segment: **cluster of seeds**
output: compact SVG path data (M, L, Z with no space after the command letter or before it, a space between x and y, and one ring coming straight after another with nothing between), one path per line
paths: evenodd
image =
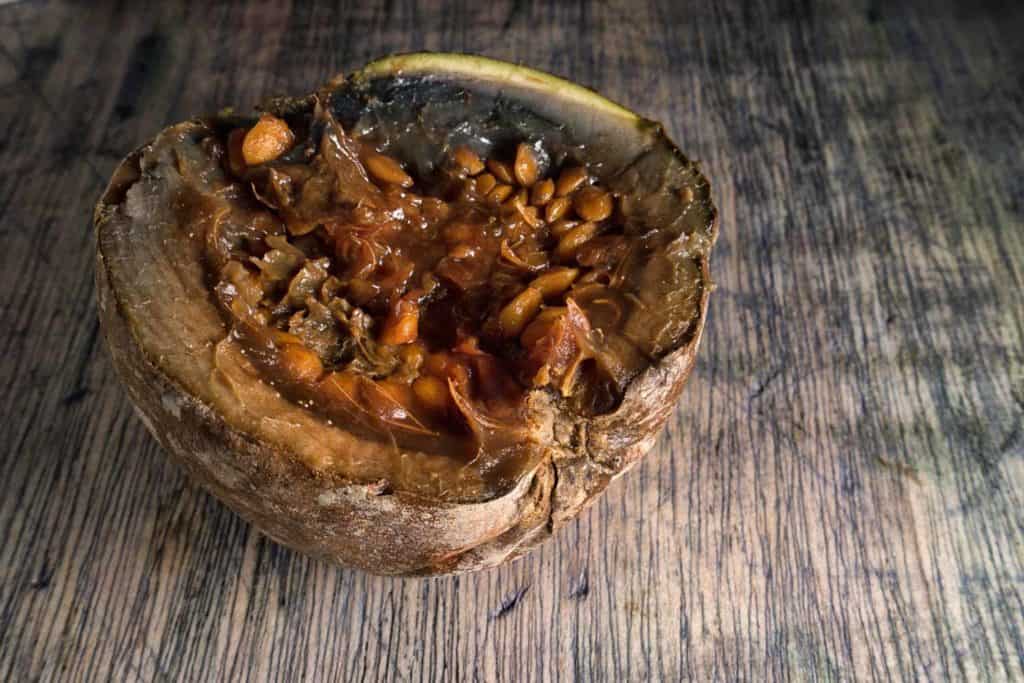
M472 150L465 146L456 148L452 154L452 162L465 176L467 190L508 209L507 214L530 227L544 249L530 253L525 259L516 255L511 249L502 249L505 260L540 272L498 312L496 329L502 337L519 337L524 347L529 348L539 336L540 327L535 327L528 335L522 336L528 325L540 312L545 303L558 302L581 276L581 266L607 262L606 254L588 253L580 264L577 258L583 247L606 228L602 223L613 216L615 200L608 191L594 183L586 168L576 165L565 168L555 177L541 178L537 159L532 147L525 143L520 143L510 164L493 158L485 162ZM546 325L565 312L563 306L550 307L539 323ZM617 248L624 240L618 235L604 242L602 252ZM601 274L590 273L587 281L593 281ZM516 234L515 225L508 228L507 233Z
M285 223L289 236L267 237L267 254L249 258L261 271L251 315L265 326L278 350L275 366L287 383L316 388L319 395L372 412L380 422L413 430L472 411L456 395L496 398L513 405L526 385L556 384L565 394L571 390L582 352L566 329L589 329L585 315L571 300L586 292L607 291L626 252L626 238L615 227L616 199L580 165L568 164L546 178L534 146L520 142L511 159L484 158L467 146L455 147L442 165L443 178L425 188L394 158L365 142L335 131L336 144L349 146L332 164L288 163L280 160L296 143L286 121L267 115L250 128L232 130L227 139L226 167L251 185ZM252 269L235 262L220 275L243 292ZM341 180L354 185L342 189L359 200L337 204L336 189ZM337 173L337 159L350 159L349 173ZM316 173L336 174L319 183ZM270 282L270 270L284 278ZM508 355L509 344L522 350Z

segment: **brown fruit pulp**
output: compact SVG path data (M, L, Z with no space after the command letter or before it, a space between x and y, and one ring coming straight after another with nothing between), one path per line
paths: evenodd
M292 143L282 120L264 116L257 128L232 130L225 135L224 170L250 186L254 197L282 227L233 251L225 264L223 254L208 259L219 298L231 320L233 331L264 378L290 399L325 416L407 447L445 450L471 458L480 447L506 447L524 432L524 397L532 387L551 387L583 414L597 414L614 407L622 388L649 362L641 353L618 353L614 362L597 363L605 331L622 326L627 303L616 287L617 274L630 249L617 221L613 196L593 182L587 169L575 164L545 175L534 150L539 141L522 141L512 159L481 159L472 149L455 148L433 177L417 178L368 140L352 139L328 114L318 152L302 161L285 160L286 146L251 140L263 127ZM239 144L278 152L251 165L238 158ZM595 330L590 311L599 312L601 329Z

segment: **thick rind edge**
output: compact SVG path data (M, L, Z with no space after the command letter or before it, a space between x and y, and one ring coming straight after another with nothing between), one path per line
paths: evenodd
M634 112L583 86L547 73L527 67L476 55L449 53L420 52L394 55L374 61L352 74L352 78L370 80L374 78L418 74L447 74L479 81L488 80L515 84L533 90L557 90L560 98L569 99L579 105L592 109L598 109L639 127L647 125L657 125L640 117Z

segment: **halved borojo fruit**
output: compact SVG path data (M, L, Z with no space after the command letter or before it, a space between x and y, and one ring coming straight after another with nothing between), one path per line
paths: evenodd
M672 410L695 359L711 288L707 260L716 235L716 213L705 176L666 137L661 127L577 85L529 69L483 58L448 54L416 54L385 58L304 98L272 100L257 117L226 114L172 125L121 163L95 210L99 312L115 367L147 427L191 476L268 535L300 552L381 574L431 574L483 568L517 557L571 519L648 450Z

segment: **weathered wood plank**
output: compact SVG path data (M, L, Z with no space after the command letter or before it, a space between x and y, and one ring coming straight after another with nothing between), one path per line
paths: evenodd
M0 406L0 443L0 678L40 679L635 680L1010 680L1024 677L1024 313L1020 300L1024 258L1024 52L1024 9L1009 3L978 9L919 4L650 2L383 3L345 8L319 3L18 3L0 6L0 191ZM308 561L262 538L166 463L117 385L97 334L91 279L90 208L117 159L166 123L228 104L251 104L267 94L306 91L331 74L385 53L421 49L467 50L528 63L579 80L666 124L683 149L701 159L714 182L724 224L714 266L718 284L704 350L680 408L651 456L552 543L512 566L477 575L433 580L380 579Z

